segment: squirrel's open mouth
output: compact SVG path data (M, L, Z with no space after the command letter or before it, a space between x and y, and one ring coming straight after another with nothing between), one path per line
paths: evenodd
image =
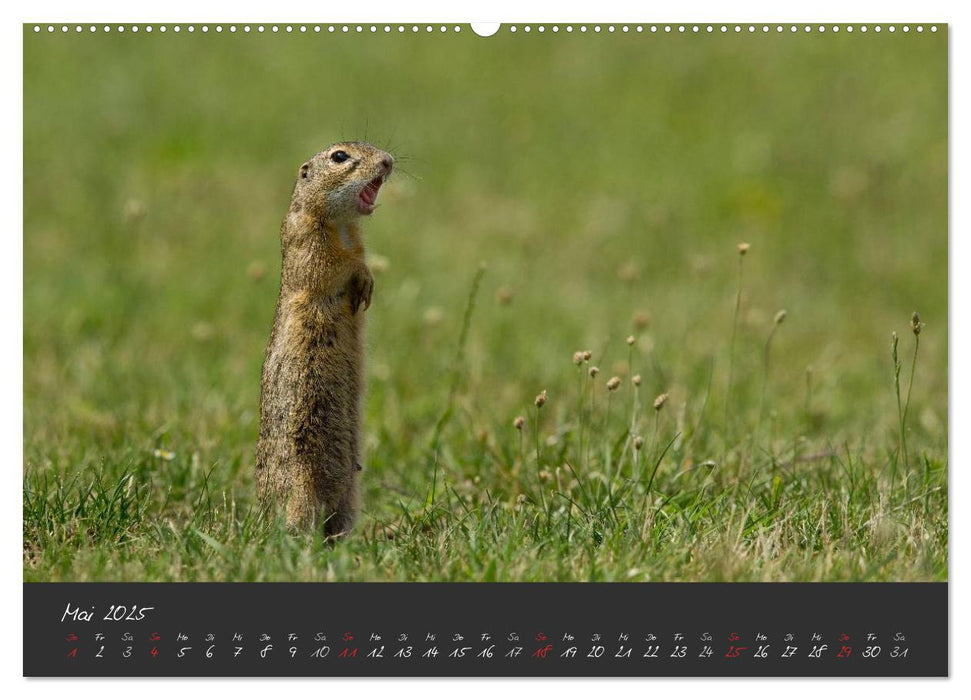
M372 213L375 209L377 196L384 179L381 175L370 182L363 188L358 197L358 209L361 214L367 215Z

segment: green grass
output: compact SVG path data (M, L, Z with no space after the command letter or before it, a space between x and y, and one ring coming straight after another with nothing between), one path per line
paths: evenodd
M33 580L947 580L947 174L946 35L664 36L626 35L391 35L35 35L27 29L24 46L24 578ZM400 165L365 233L378 278L369 323L362 518L352 538L336 545L290 534L257 511L253 476L261 366L278 284L278 230L299 163L329 142L354 136L393 149ZM915 338L908 324L915 308L925 323L909 392ZM899 377L890 351L891 331L899 333ZM571 362L578 349L592 351L590 363ZM741 262L736 244L752 244Z

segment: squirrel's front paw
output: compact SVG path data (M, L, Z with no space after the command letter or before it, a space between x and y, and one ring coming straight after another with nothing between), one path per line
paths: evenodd
M350 305L352 314L356 314L361 309L362 305L364 310L368 309L370 305L374 286L374 279L370 269L366 266L362 265L360 269L351 277L348 288L348 294L350 301Z

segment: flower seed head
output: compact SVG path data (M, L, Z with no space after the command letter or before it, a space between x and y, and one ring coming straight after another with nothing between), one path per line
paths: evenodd
M250 279L255 282L261 281L265 275L266 267L262 261L258 260L253 260L247 268L247 274Z
M738 251L740 256L744 256L750 248L750 243L742 242L737 245Z
M535 403L536 407L540 408L546 403L547 399L547 393L545 389L540 394L535 397Z
M591 378L595 378L599 372L599 368L595 366L591 366L589 370L589 375Z
M583 356L583 361L588 361L591 359L592 355L591 351L587 350L588 351L583 351L582 357Z
M633 261L627 261L619 266L617 270L617 275L619 279L626 282L630 282L636 280L639 275L639 271L637 263Z
M573 361L575 365L580 365L583 361L583 352L578 351L573 354Z
M381 273L387 271L390 266L390 262L388 258L380 255L368 255L368 266L373 270L371 271Z
M912 330L915 336L919 335L924 324L920 320L919 314L915 311L912 316L911 325Z
M144 203L136 199L130 199L124 204L123 213L125 220L130 223L135 222L144 217L147 212L147 208Z
M628 346L632 346L636 341L635 336L631 335L629 335L626 340Z
M444 317L444 313L440 307L428 307L423 314L423 320L426 325L431 326L435 326L441 323Z
M614 376L607 381L606 386L609 391L615 391L620 385L620 377Z
M635 374L632 378L632 382L634 386L639 387L641 384L642 379L640 374Z
M516 429L520 431L523 429L525 422L525 418L522 416L518 416L514 419L513 424Z
M644 441L641 436L635 436L633 443L635 450L641 450L643 446Z
M656 397L653 403L654 409L657 411L661 410L668 398L668 393L662 393Z
M774 318L774 324L779 325L787 318L787 312L784 308L783 310L778 311Z

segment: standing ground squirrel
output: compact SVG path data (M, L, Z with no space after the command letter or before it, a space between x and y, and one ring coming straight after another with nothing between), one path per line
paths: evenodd
M370 304L374 280L367 265L357 219L374 211L379 189L393 169L392 156L364 142L345 142L324 149L301 166L288 211L281 228L282 265L281 284L273 326L263 363L260 431L256 463L258 491L264 507L283 505L290 530L307 530L322 526L325 535L334 536L350 531L357 511L357 473L360 469L360 419L363 382L363 312Z

